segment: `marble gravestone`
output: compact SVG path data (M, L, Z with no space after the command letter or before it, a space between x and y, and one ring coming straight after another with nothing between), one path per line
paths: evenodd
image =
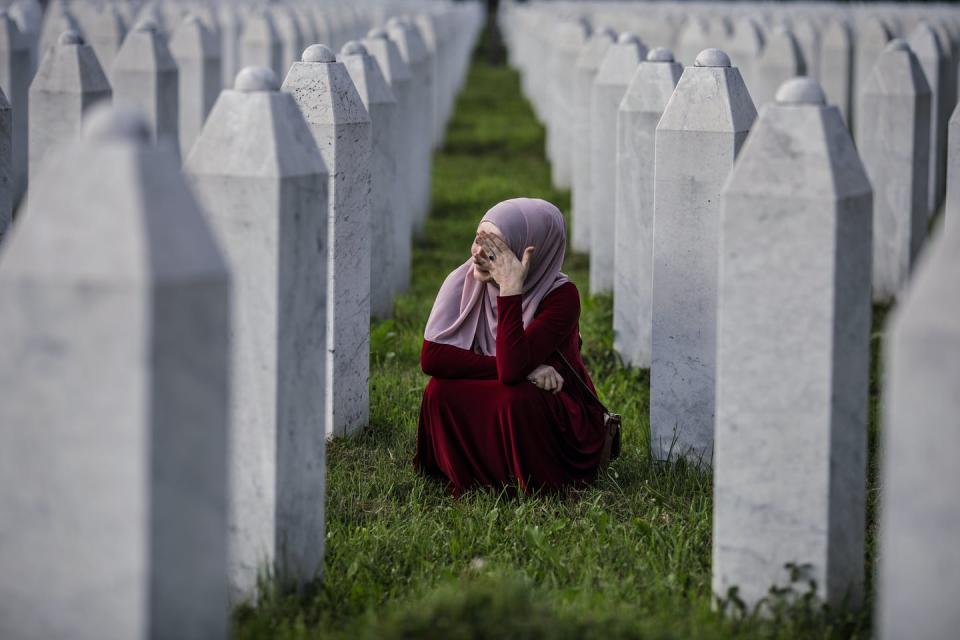
M590 217L592 178L590 167L591 147L590 139L592 88L597 71L608 49L616 40L616 34L608 29L600 29L591 36L576 59L572 99L574 103L571 146L572 160L571 220L570 239L571 247L577 252L588 252L590 245Z
M395 129L401 125L397 117L397 102L376 61L358 41L348 41L341 50L339 58L346 68L370 117L371 123L371 263L370 300L371 314L378 318L387 318L393 309L394 283L389 274L395 269L394 252L398 230L395 220L396 214L393 196L397 179L396 165L397 154Z
M324 542L325 413L323 392L326 364L326 327L327 171L298 107L289 94L280 92L277 77L267 68L247 67L238 74L234 90L223 90L183 167L225 252L233 276L231 414L230 582L233 602L256 599L258 575L269 573L289 584L304 585L321 571Z
M548 128L548 154L552 162L551 177L556 188L571 189L573 172L572 131L574 105L571 92L575 74L577 57L590 35L589 24L582 20L569 20L560 22L552 31L553 47L550 63L551 82L549 99L552 104L550 111L551 122Z
M14 20L4 11L0 11L0 87L10 104L11 110L11 161L10 172L11 206L15 207L26 190L28 157L28 101L29 87L32 76L30 57L30 44L26 35L22 33Z
M299 59L299 56L308 44L297 14L289 3L285 4L277 3L269 6L272 19L282 46L282 66L284 70Z
M411 126L413 105L411 92L412 88L412 76L396 45L380 27L369 31L362 43L370 55L375 58L384 78L388 83L396 102L395 124L391 129L395 154L395 171L394 188L391 200L394 240L392 252L394 262L391 289L395 295L405 291L410 287L412 254L413 213L411 205L417 195L413 190L415 176L413 164L401 157L400 150L410 148L413 131Z
M853 114L855 137L859 149L862 131L860 124L862 103L861 97L872 74L874 66L893 36L885 21L874 15L862 14L860 19L855 22L854 37L854 62L853 105L851 110Z
M30 54L30 76L32 77L37 70L41 53L39 49L39 34L43 13L43 9L37 0L19 0L8 7L8 14L15 23L29 46Z
M753 18L743 17L736 22L734 34L724 51L730 56L732 63L739 69L742 78L749 91L755 91L758 84L757 73L757 68L764 50L765 40L764 28Z
M600 65L594 82L591 100L590 146L591 150L590 169L592 182L590 216L590 267L589 290L591 295L612 290L614 266L614 234L616 190L617 111L638 66L648 51L635 34L624 33L619 36L617 43L609 48Z
M782 26L769 31L762 53L755 62L753 84L746 85L756 106L760 106L774 100L776 92L782 83L794 77L805 75L804 60L797 40L792 31Z
M92 48L84 43L77 31L65 31L54 46L48 49L40 63L29 90L29 160L28 175L35 175L42 161L50 149L74 137L80 130L84 112L91 106L99 101L110 100L112 96L111 86L97 60Z
M848 127L850 127L853 83L853 50L852 33L847 23L839 16L828 19L822 31L818 78L830 104L837 106Z
M714 458L713 592L724 599L733 586L749 610L769 594L770 586L788 587L791 583L787 563L806 565L802 578L816 582L816 596L832 605L859 604L863 590L871 298L871 186L837 107L829 106L816 80L800 77L782 84L773 102L761 109L722 192L717 314L716 423Z
M239 44L239 67L254 66L265 67L274 71L278 78L284 77L286 70L283 59L283 45L269 11L263 8L245 16Z
M943 198L945 177L945 158L946 116L944 112L947 107L944 99L947 88L948 55L944 50L935 31L928 23L920 21L910 33L907 42L921 67L930 90L930 134L928 174L928 215L931 219L936 212Z
M221 75L222 82L225 87L234 80L241 67L241 45L244 27L243 17L237 6L231 2L213 4L220 33L221 57L222 70ZM267 67L272 69L272 59L268 59Z
M711 32L709 22L701 16L691 16L682 27L676 38L675 53L676 60L686 66L692 66L699 52L708 47L715 47L724 44L717 40L721 39Z
M947 143L947 165L945 217L951 221L945 224L955 225L960 221L960 105L954 111L949 121Z
M906 280L925 237L928 217L928 187L931 99L930 90L916 57L902 39L893 40L878 58L861 96L858 148L871 182L875 186L874 201L873 301L884 302L892 300Z
M0 242L1 242L12 220L13 214L14 192L14 179L12 146L13 136L13 123L11 106L1 88L0 90Z
M800 49L805 75L819 81L821 41L821 32L814 20L809 17L800 16L788 22L789 29L793 34Z
M960 227L954 217L934 236L886 326L884 353L884 394L880 476L881 490L877 578L876 633L881 640L911 639L932 640L954 637L960 624L957 596L960 591L960 505L955 487L960 486L960 468L957 464L960 440L957 418L960 413L960 307L956 289L960 278Z
M147 122L139 113L103 107L90 114L84 138L49 154L33 183L53 187L36 189L0 253L0 331L7 339L0 344L0 383L6 393L0 409L0 533L0 638L108 638L227 638L229 617L226 576L229 274L204 217L180 174L178 161L169 149L153 147Z
M708 48L698 55L694 66L686 67L656 129L654 225L650 422L652 455L657 461L682 457L709 466L713 452L716 338L717 275L721 190L757 113L739 73L722 50Z
M614 349L628 365L649 369L652 289L653 247L654 164L656 127L683 71L683 66L674 61L671 51L656 47L648 53L646 60L639 65L619 106L617 126L616 177L615 259L613 317Z
M173 34L169 48L178 68L179 121L178 126L180 147L183 157L187 156L219 94L223 84L221 54L215 34L209 30L198 16L192 15L182 21Z
M119 106L128 106L139 109L147 116L153 140L170 145L179 155L179 83L177 66L171 54L164 36L156 23L145 19L132 29L125 39L121 48L117 53L110 74L114 102Z
M102 67L107 70L112 68L114 57L120 49L127 33L127 28L116 6L111 4L105 4L97 9L93 4L86 5L74 2L77 10L84 9L78 16L82 30L86 40L94 50Z
M338 62L330 49L322 45L312 45L304 51L301 62L294 63L281 88L291 94L303 113L319 149L328 172L327 277L327 311L326 428L328 436L347 435L367 425L368 419L371 217L371 120L344 65Z

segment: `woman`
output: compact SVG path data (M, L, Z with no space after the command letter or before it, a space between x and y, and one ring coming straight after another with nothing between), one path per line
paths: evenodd
M519 484L526 493L540 488L550 490L594 480L601 457L604 441L602 409L590 397L558 352L594 390L579 353L579 292L560 270L565 256L565 225L558 208L543 200L520 198L501 202L486 213L478 227L470 259L449 275L441 287L428 320L421 355L421 369L432 378L425 389L421 408L415 466L424 474L445 480L455 496L475 486L505 487Z

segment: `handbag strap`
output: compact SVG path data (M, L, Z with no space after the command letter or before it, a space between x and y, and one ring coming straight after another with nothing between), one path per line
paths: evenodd
M555 352L560 358L566 366L572 373L583 389L597 402L604 412L608 414L611 413L593 390L586 383L576 370L565 357L558 348Z

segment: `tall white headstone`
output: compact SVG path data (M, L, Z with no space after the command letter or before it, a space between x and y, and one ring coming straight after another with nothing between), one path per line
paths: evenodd
M108 638L227 638L229 616L227 596L227 506L229 277L222 256L170 150L151 146L147 122L139 114L105 108L89 118L84 139L50 153L33 182L46 188L32 190L27 207L0 252L0 380L5 395L0 407L0 530L0 638Z
M872 74L874 66L890 40L893 36L887 24L877 16L863 13L861 18L854 23L854 62L853 105L851 109L853 115L855 138L859 148L862 129L859 122L861 116L861 97Z
M949 121L947 144L947 167L945 217L950 220L949 225L957 224L960 219L960 105L954 111Z
M759 82L757 78L758 68L765 44L765 34L763 28L753 17L743 17L735 23L735 30L728 47L724 49L731 58L731 63L738 68L745 84L749 91L754 91Z
M239 67L259 66L271 69L279 77L283 77L287 70L284 63L283 52L283 46L271 15L266 9L263 8L245 16L242 33L239 45Z
M928 216L928 186L931 98L930 90L916 57L903 40L893 40L878 58L861 96L858 148L871 182L875 186L874 207L873 297L875 301L891 301L905 282L925 239Z
M714 431L717 275L721 190L757 114L740 74L723 51L708 48L698 55L695 66L686 67L656 129L651 389L650 408L651 449L654 459L684 457L696 463L711 464Z
M859 605L863 592L868 389L869 385L872 190L838 108L828 105L820 87L813 79L797 78L782 85L774 101L762 109L724 187L721 219L717 319L716 430L714 461L713 592L723 599L734 586L749 609L769 594L770 586L792 587L787 563L803 567L803 579L816 581L816 596L833 605Z
M930 106L930 135L928 175L928 214L931 218L936 212L943 197L946 167L945 162L946 111L948 107L944 99L947 88L947 77L948 63L947 56L935 31L927 22L920 21L910 33L907 41L922 69L931 93Z
M619 108L617 127L615 248L614 301L613 318L614 348L627 364L649 369L652 296L655 133L657 125L683 71L683 65L674 62L671 51L655 47L637 68Z
M805 74L804 60L797 39L791 30L779 26L768 33L764 48L754 67L754 84L748 85L748 89L755 104L759 106L773 101L780 85L788 79Z
M10 181L12 202L14 208L26 189L28 156L28 99L30 82L33 76L30 59L30 44L26 35L22 33L14 20L4 11L0 11L0 87L11 105L12 131L11 144L12 148Z
M589 25L582 20L573 20L560 22L552 32L554 53L551 58L552 68L551 99L552 103L549 136L554 146L552 178L554 185L559 188L570 188L572 184L573 168L571 163L573 158L572 144L574 113L574 102L571 91L575 76L577 57L590 35Z
M214 33L209 30L198 16L193 15L188 17L178 25L170 41L170 50L178 69L179 122L178 126L180 146L183 156L187 156L219 94L223 83L221 76L222 70L221 51Z
M818 78L830 104L836 105L849 128L851 121L851 115L853 80L853 50L852 33L847 23L839 17L831 17L822 31Z
M312 45L303 52L302 62L294 63L281 88L291 94L303 113L329 173L328 195L327 334L328 357L326 375L326 427L328 435L347 435L367 425L368 419L371 217L371 120L344 65L338 62L330 49L322 45Z

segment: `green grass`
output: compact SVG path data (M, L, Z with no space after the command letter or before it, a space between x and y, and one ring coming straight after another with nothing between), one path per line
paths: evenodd
M371 427L356 438L335 440L328 448L327 545L323 580L308 594L295 595L269 590L256 608L242 607L234 613L234 633L239 638L785 638L869 637L869 605L860 611L823 611L804 598L793 604L778 603L773 620L760 620L753 616L724 617L712 609L710 582L712 486L710 476L682 465L655 464L649 459L648 373L623 368L612 351L611 297L586 298L587 262L584 256L568 254L565 270L580 286L583 299L582 329L587 364L604 398L624 416L624 453L594 487L562 496L508 497L492 491L478 491L455 500L438 484L415 475L411 464L420 398L427 379L417 366L423 328L434 297L446 273L466 259L477 222L486 209L502 199L520 195L546 198L568 211L569 193L552 190L543 154L544 134L520 93L517 74L505 67L490 67L477 58L433 169L433 210L416 248L412 289L398 299L392 319L373 324L371 347ZM871 520L875 509L875 462L871 456ZM872 420L875 424L877 388L874 380ZM871 428L871 451L875 450L875 430ZM867 561L872 557L872 523Z

